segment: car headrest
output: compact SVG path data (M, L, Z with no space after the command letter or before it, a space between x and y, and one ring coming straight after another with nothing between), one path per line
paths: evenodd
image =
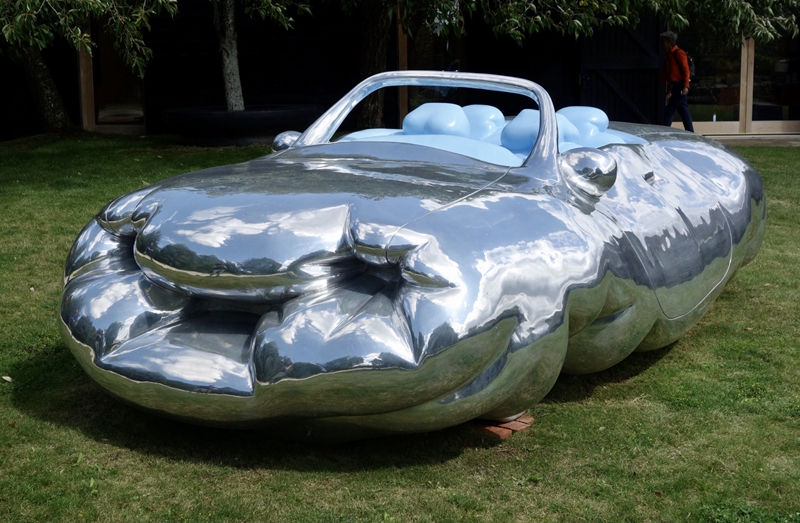
M411 112L403 119L403 131L405 135L437 134L470 137L470 122L462 107L448 103L426 103Z
M605 112L597 108L582 106L564 107L557 112L559 131L559 143L561 152L576 147L588 147L597 148L613 144L642 144L647 142L627 133L622 133L608 129L609 119Z
M525 152L529 152L532 148L539 133L540 119L539 111L534 109L524 109L510 122L505 126L501 134L501 145L515 153Z
M578 130L581 136L585 136L594 134L598 132L603 132L607 130L609 123L609 119L605 112L598 108L585 106L571 106L560 109L557 113L567 118Z
M470 137L477 140L486 140L501 129L506 124L504 114L498 108L487 105L474 104L463 107L463 109L468 119L470 126Z

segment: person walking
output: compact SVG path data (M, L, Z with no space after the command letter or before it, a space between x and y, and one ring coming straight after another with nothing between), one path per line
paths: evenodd
M676 110L681 117L684 127L687 131L694 132L693 124L687 101L690 84L690 71L687 54L677 46L677 34L671 31L666 31L660 35L661 42L666 53L666 57L661 69L659 81L667 83L667 98L665 120L664 125L671 127Z

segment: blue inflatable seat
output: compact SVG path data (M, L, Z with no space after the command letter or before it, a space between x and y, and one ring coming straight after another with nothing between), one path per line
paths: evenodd
M486 105L472 105L463 107L449 103L427 103L418 107L405 117L402 130L394 129L372 129L351 133L339 141L374 141L416 144L448 151L491 163L508 166L520 166L530 153L538 137L540 128L540 112L534 109L525 109L509 121L498 108ZM626 133L608 129L609 121L607 116L601 109L579 106L562 108L556 114L558 133L559 151L563 152L576 147L590 147L597 148L614 144L645 144L645 140Z

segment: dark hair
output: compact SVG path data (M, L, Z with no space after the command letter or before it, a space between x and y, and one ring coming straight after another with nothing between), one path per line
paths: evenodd
M660 36L661 41L666 41L673 45L675 45L678 39L677 34L671 31L668 31L661 33Z

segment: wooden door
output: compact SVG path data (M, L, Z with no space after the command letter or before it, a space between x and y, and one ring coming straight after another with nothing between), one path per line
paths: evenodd
M663 59L663 52L660 47L660 34L663 29L662 24L655 19L641 21L636 28L607 27L595 33L593 37L584 40L582 44L580 85L581 104L601 108L606 112L611 120L637 123L658 124L663 121L665 102L665 88L658 80L660 66Z

